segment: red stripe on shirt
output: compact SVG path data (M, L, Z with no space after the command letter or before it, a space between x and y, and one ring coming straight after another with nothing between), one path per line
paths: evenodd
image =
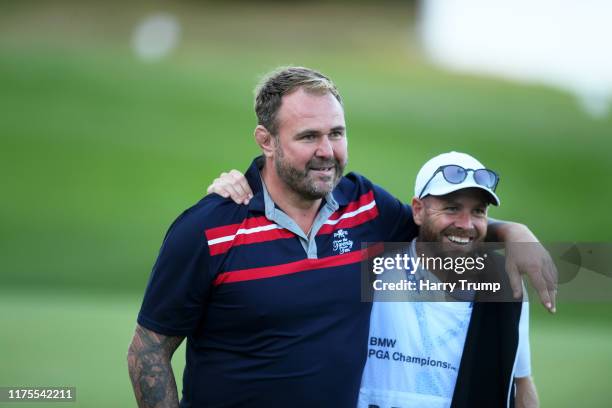
M238 235L232 240L219 243L209 246L210 255L218 255L226 252L234 246L270 241L274 240L291 238L295 236L293 233L285 229L280 229L276 228L276 229L249 234L242 234Z
M225 253L235 246L264 242L280 239L285 239L293 237L295 235L286 229L279 228L267 231L261 231L248 234L235 234L241 229L247 229L275 224L264 216L248 218L241 223L212 228L205 231L206 237L208 241L215 239L236 235L236 236L229 240L208 245L212 256ZM373 208L349 218L342 219L336 225L324 224L316 234L329 234L338 229L343 228L348 228L356 226L371 220L378 216L378 211L376 205ZM346 214L356 210L365 205L371 203L374 199L374 192L371 190L345 206L341 211L337 211L330 215L329 220L337 220Z
M294 262L278 265L254 268L225 272L219 274L213 283L216 286L223 284L262 279L292 274L312 270L341 266L359 262L382 253L384 248L382 244L377 244L361 250L333 256L317 259L306 259Z
M329 220L335 220L339 218L344 214L354 211L363 206L369 203L374 200L374 194L372 189L369 192L362 195L358 199L347 204L341 211L337 211L332 214L329 218Z
M260 216L258 217L254 217L248 218L244 220L240 223L233 224L212 228L205 231L206 238L209 240L220 238L226 236L235 235L239 229L245 229L274 224L264 216Z
M364 212L352 217L343 219L336 224L335 225L325 224L319 229L317 235L324 234L329 234L336 230L343 228L349 228L354 227L369 221L375 218L379 215L378 210L375 205L374 207Z

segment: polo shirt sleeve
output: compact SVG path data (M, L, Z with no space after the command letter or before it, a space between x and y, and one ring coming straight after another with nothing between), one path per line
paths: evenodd
M519 323L519 340L515 365L515 371L514 376L519 378L522 377L526 377L531 375L531 359L529 339L529 302L525 299L522 303L522 308ZM525 287L523 286L524 293L526 293Z
M410 241L418 235L418 227L414 222L410 205L404 204L385 190L379 186L374 185L374 191L376 203L379 210L379 217L384 233L382 241L387 242L406 242Z
M150 276L138 318L138 323L143 327L164 335L177 336L186 336L192 333L200 322L211 282L208 265L209 255L208 247L203 230L193 210L188 210L179 217L169 228Z

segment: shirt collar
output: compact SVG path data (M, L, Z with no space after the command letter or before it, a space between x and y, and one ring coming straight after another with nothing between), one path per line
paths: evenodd
M264 200L265 213L267 218L271 220L275 220L275 213L278 209L275 204L268 192L264 182L262 181L263 196ZM324 201L323 205L328 208L330 214L337 210L339 206L334 197L330 192L324 197Z
M331 194L333 195L333 198L339 207L347 206L350 201L349 197L347 197L344 193L344 192L339 183L334 189Z
M263 156L257 156L252 162L245 174L248 183L253 193L253 197L248 204L250 210L261 212L265 212L263 185L260 174L260 170L263 166L264 161Z

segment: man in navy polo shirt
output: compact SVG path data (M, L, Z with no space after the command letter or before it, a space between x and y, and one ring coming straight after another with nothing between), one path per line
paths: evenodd
M180 407L355 407L366 353L370 304L360 302L360 262L365 255L361 242L407 241L417 235L410 208L354 172L342 178L348 155L342 99L330 79L307 68L292 67L272 73L258 89L255 107L259 123L254 133L263 155L254 161L245 176L256 193L245 207L217 195L209 195L179 216L167 233L148 284L128 358L130 375L139 407L178 406L178 398L170 361L174 351L187 336L187 353ZM499 234L516 232L518 227L510 225L499 230Z

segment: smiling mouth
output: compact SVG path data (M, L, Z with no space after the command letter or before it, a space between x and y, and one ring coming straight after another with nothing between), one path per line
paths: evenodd
M462 237L454 235L447 235L446 238L451 242L455 244L462 245L466 245L470 243L475 239L471 237Z
M324 167L314 168L310 168L311 171L326 172L331 172L336 167L332 166L330 167Z

